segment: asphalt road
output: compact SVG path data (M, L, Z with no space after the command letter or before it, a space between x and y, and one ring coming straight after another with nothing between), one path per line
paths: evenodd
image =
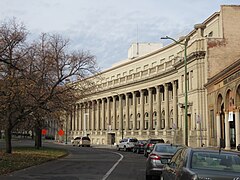
M137 154L130 152L116 151L115 149L87 147L75 147L68 145L62 145L45 142L43 145L46 146L52 146L56 147L65 148L69 151L69 155L63 158L53 161L45 163L41 165L28 168L23 170L17 171L7 176L0 176L0 180L30 180L34 179L63 180L121 180L145 180L145 164L146 158L141 154ZM20 145L33 145L34 143L30 141L25 142L20 142ZM19 142L13 142L16 146Z

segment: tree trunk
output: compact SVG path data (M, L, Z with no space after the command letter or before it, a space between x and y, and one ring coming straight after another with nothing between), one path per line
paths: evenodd
M11 154L12 152L12 147L11 140L12 136L11 135L11 128L7 127L5 130L5 137L6 151L4 152Z
M35 127L35 148L40 149L38 148L42 147L42 140L41 129L39 127Z

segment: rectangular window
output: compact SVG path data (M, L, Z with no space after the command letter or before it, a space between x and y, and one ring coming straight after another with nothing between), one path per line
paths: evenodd
M127 74L127 72L123 72L123 76L126 76Z
M152 63L152 67L154 67L158 64L157 63L156 61Z
M137 69L136 67L136 72L140 72L141 70L141 68L139 66Z
M189 71L187 74L187 89L188 91L190 86L189 83Z
M117 78L120 78L120 74L117 74Z
M190 84L190 88L193 89L193 81L194 83L193 78L193 71L194 70L190 71L190 82L191 80Z
M175 55L171 55L170 57L169 55L169 60L173 60L174 56Z
M144 65L144 70L148 69L148 65Z
M184 75L182 75L181 78L181 88L182 94L184 91L183 92L184 87Z
M165 59L166 58L164 58L160 60L160 64L164 63Z
M129 70L129 75L133 74L133 69L131 70Z
M112 80L116 77L114 76L112 76L111 79Z

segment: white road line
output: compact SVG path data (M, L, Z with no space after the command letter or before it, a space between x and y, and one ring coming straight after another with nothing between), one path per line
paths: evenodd
M120 162L123 158L124 156L121 154L116 152L112 152L119 155L120 155L120 159L114 164L110 170L106 173L102 179L102 180L106 180L108 177Z

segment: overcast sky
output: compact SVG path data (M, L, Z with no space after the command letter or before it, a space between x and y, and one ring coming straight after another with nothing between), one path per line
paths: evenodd
M119 61L126 59L128 49L133 42L159 42L165 44L167 43L159 38L167 35L176 38L185 35L193 29L194 24L200 23L214 13L220 10L220 5L225 4L240 4L240 0L0 0L0 22L16 16L17 21L23 22L30 33L30 37L37 37L41 32L57 33L71 40L71 48L85 50L96 56L97 62L102 69L106 69Z

